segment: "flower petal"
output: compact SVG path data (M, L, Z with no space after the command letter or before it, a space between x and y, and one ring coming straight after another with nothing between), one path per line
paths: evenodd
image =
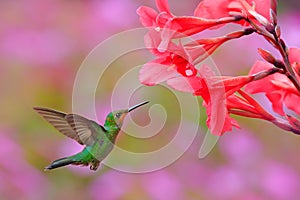
M232 130L232 126L234 126L238 128L240 128L240 127L236 121L230 117L227 111L224 100L217 98L214 97L214 100L212 105L208 104L206 113L207 111L208 118L206 122L208 127L210 128L212 134L219 136L223 135L225 132L230 131Z
M163 65L159 63L155 62L151 61L153 62L146 63L142 68L139 73L139 78L141 83L150 86L152 86L167 80L171 78L173 78L177 75L177 71L171 67L169 66Z
M285 97L284 102L288 109L289 108L291 110L292 110L298 114L300 115L300 105L299 107L300 101L300 97L294 94L290 93Z
M172 87L172 88L177 90L180 91L184 92L193 93L197 90L201 89L202 88L201 79L200 77L189 77L191 78L185 77L174 77L176 78L172 78L167 81L167 84Z
M151 30L145 35L144 40L145 46L155 55L159 57L166 56L167 56L171 53L180 53L182 50L182 48L174 43L172 42L168 43L168 45L164 48L166 48L165 51L159 51L159 47L162 41L161 34L161 33L154 30Z
M240 12L244 9L241 5L239 1L235 0L213 0L215 1L207 0L202 0L198 5L194 12L194 16L201 17L209 19L217 19L230 16L229 14L231 11ZM274 0L248 0L245 2L249 3L249 6L252 5L252 1L255 5L255 11L270 21L270 9L272 9L276 14L276 3L274 3ZM242 21L235 22L247 27L250 24L245 22L245 20L240 20Z
M294 62L299 63L300 63L300 49L298 48L290 48L289 51L289 59L291 63L296 63Z
M274 85L270 81L274 79L274 75L272 75L260 80L254 81L250 83L245 86L245 91L252 94L262 92L268 92L274 90ZM266 62L262 61L256 61L256 62L251 69L249 73L249 75L252 75L257 73L268 69L272 68L274 67L270 64ZM284 76L280 74L283 78L284 78Z
M137 12L137 13L140 17L140 21L143 26L148 27L156 27L156 21L155 21L158 14L155 10L149 7L145 6L142 6L138 8L136 12Z
M272 92L266 93L267 98L271 101L273 110L277 113L281 115L281 116L285 116L285 114L283 108L284 94L281 92L280 91L278 92L274 91L276 92Z
M156 5L159 11L161 12L165 12L170 15L172 16L172 14L171 14L168 2L168 0L156 0Z
M204 105L207 109L207 116L208 114L207 124L211 131L215 135L220 135L224 134L224 132L232 130L232 126L238 127L237 122L230 117L227 108L227 104L225 91L225 87L217 87L214 85L215 81L215 74L213 70L206 65L203 65L199 70L202 78L205 80L201 82L204 83L204 81L206 86L203 85L203 89L197 91L197 94L201 94L201 95L204 100Z
M227 7L230 1L231 0L213 0L215 1L208 0L204 0L200 2L194 12L195 17L196 16L205 18L210 19L216 19L224 17L229 16Z

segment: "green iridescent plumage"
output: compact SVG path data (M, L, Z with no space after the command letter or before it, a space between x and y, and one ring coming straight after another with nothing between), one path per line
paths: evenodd
M80 152L74 155L53 161L50 165L45 168L45 170L49 170L64 166L71 164L76 165L90 166L90 170L96 170L99 166L101 161L112 151L116 138L120 130L126 115L131 111L139 107L148 103L149 102L144 102L139 104L128 109L121 110L110 112L106 118L104 126L102 126L93 121L76 114L66 114L61 112L46 108L34 107L34 109L46 119L50 123L58 130L63 134L75 140L80 144L86 147Z

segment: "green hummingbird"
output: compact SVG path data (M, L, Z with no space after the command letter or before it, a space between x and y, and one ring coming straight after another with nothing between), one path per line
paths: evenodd
M57 130L66 136L71 138L77 141L80 145L85 145L84 149L80 152L74 155L56 160L52 162L49 166L45 167L45 170L49 170L65 166L70 164L75 165L90 166L90 170L96 171L99 166L101 161L112 151L113 147L126 115L130 112L139 107L150 102L146 101L136 105L127 109L119 110L110 112L107 116L103 127L94 121L85 118L79 115L75 114L68 114L47 108L35 107L34 108L42 117L55 127Z

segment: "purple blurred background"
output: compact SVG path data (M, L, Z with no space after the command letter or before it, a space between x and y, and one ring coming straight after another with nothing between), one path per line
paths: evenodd
M91 50L102 41L112 35L125 30L141 26L135 11L141 5L155 6L153 1L139 0L30 0L26 1L0 0L0 7L0 139L0 199L7 200L20 199L24 200L77 199L181 199L234 199L253 200L268 199L291 200L300 198L300 159L298 153L300 145L300 138L277 128L266 122L237 118L243 129L225 134L211 153L203 160L198 160L198 152L204 134L200 132L191 147L177 162L160 171L144 174L128 174L105 168L95 173L86 168L70 167L44 173L43 168L55 159L78 151L82 148L76 143L58 133L32 110L32 106L44 106L68 112L72 107L72 92L74 79L81 63ZM257 36L250 36L223 46L213 57L222 72L229 75L247 74L255 59L260 59L255 50L259 47L273 49ZM282 34L288 46L300 46L300 14L298 1L279 1L279 23L282 28ZM175 129L178 118L171 117L160 134L148 140L139 141L123 136L119 137L118 145L125 147L129 144L134 146L136 151L148 149L154 150L169 142L170 137L174 136L171 130ZM115 83L115 73L121 74L122 72L110 71L106 72L105 85L96 93L98 118L101 123L110 108L109 98ZM194 0L180 3L174 0L170 0L171 10L178 15L191 15L198 2ZM171 97L164 90L154 89L153 95L159 103L166 104ZM146 62L149 55L133 58ZM125 69L129 69L134 60L127 60ZM124 67L115 63L113 67L118 70ZM205 131L205 116L200 123ZM150 120L146 118L139 123L146 123ZM144 119L140 113L135 119ZM118 43L109 50L117 48ZM170 115L175 115L169 108ZM237 51L242 54L237 56ZM178 115L179 111L173 111ZM205 112L202 108L203 116Z

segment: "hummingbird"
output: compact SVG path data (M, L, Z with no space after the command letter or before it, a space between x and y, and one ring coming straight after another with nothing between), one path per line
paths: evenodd
M37 107L32 108L35 110L47 121L52 125L60 132L66 136L75 140L80 144L85 146L83 150L76 154L53 161L49 166L45 167L45 171L50 170L68 165L75 165L90 166L90 170L96 171L99 166L101 161L111 152L115 143L117 137L121 129L124 120L127 114L135 109L150 102L146 101L131 107L128 109L119 110L110 112L107 116L105 122L103 126L94 121L88 119L79 115L75 114L68 114L51 109L47 108Z

